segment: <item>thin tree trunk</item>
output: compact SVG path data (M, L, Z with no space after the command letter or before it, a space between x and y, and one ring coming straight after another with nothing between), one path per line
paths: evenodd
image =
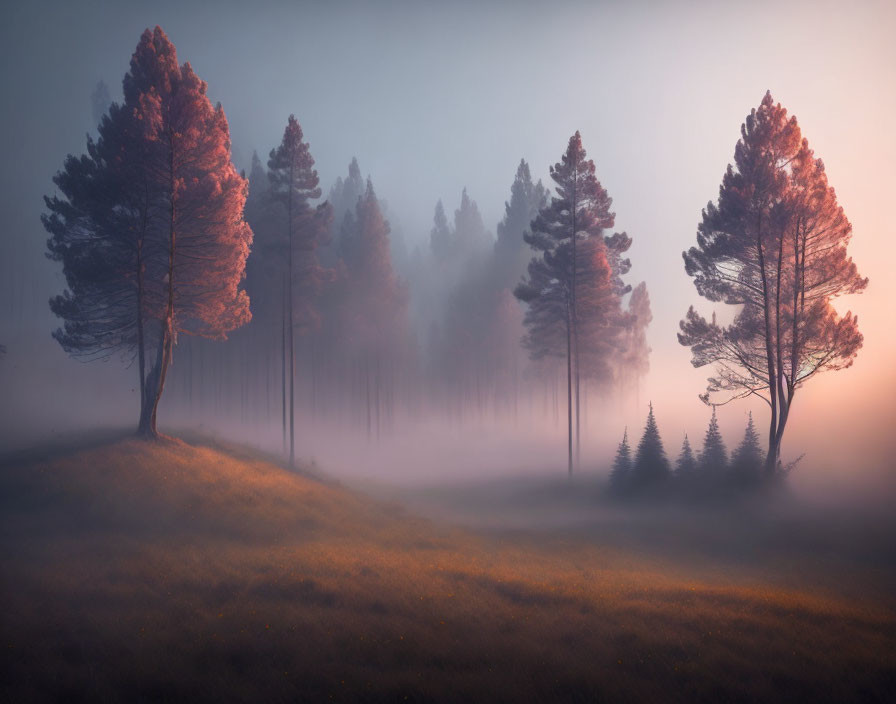
M784 383L784 372L783 345L781 337L781 317L782 313L781 302L781 295L784 246L784 237L783 232L779 238L778 257L776 268L775 314L776 330L776 379L779 409L775 440L776 452L776 467L780 459L780 452L781 442L789 411Z
M365 386L366 408L366 425L368 442L370 442L371 436L371 397L370 382L369 357L365 355Z
M573 404L572 395L573 391L572 370L572 342L571 317L572 313L568 305L567 307L567 372L568 438L568 476L571 481L573 470Z
M577 243L576 220L578 200L578 172L576 164L574 171L574 190L572 208L572 233L571 237L572 251L572 333L574 345L574 353L573 357L575 380L576 466L580 461L580 380L579 357L579 334L577 308Z
M765 333L765 341L768 372L768 385L771 409L771 415L769 429L768 451L765 463L765 471L767 476L771 477L775 472L777 460L777 447L776 443L777 423L777 396L775 384L775 359L772 346L770 312L769 307L767 274L765 268L765 259L761 236L761 214L757 219L757 237L758 259L760 271Z
M290 442L289 465L291 469L295 467L295 454L294 381L295 371L293 289L293 219L292 215L293 205L293 194L294 168L291 162L290 171L288 209L288 291L288 326L289 374L289 432Z
M282 427L282 443L284 456L286 455L287 447L287 418L286 389L287 385L286 378L286 290L286 280L284 276L283 285L283 294L281 321L281 393Z

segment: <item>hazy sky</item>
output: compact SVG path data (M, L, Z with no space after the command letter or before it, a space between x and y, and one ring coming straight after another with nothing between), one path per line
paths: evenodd
M896 2L672 2L340 3L30 2L6 5L0 31L1 123L5 158L0 199L7 230L0 235L0 254L11 268L13 241L29 240L30 256L39 262L45 237L39 222L41 199L67 152L81 152L91 123L90 92L101 77L117 99L123 74L142 30L159 23L223 106L231 124L235 155L245 165L253 148L263 155L279 140L288 114L296 113L316 159L325 191L354 155L398 217L409 246L427 245L433 207L440 196L452 211L466 185L493 233L520 157L527 158L535 176L544 178L577 128L614 203L618 227L633 236L631 281L647 280L655 313L650 332L653 370L645 385L675 448L688 420L706 416L695 395L703 389L706 370L693 370L675 339L678 321L697 296L682 266L681 251L693 243L701 208L716 195L744 118L768 89L798 118L804 134L824 163L855 231L850 253L871 283L866 295L842 303L858 313L866 344L853 369L819 379L798 398L787 443L853 447L893 426L894 352L896 344L890 301L896 299L894 230L891 220L896 154ZM834 443L839 417L872 416L872 430L848 427L849 442ZM33 270L35 295L43 301L61 282L46 284L53 266L40 262ZM723 410L723 426L740 427L747 405ZM25 334L9 320L0 317L2 338ZM37 326L49 330L49 313Z

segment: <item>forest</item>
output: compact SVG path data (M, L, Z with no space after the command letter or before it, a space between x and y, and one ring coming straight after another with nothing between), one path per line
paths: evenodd
M454 92L439 118L375 98L364 82L400 91L403 75L417 75L400 50L426 41L395 35L398 2L367 18L400 48L370 57L370 67L392 65L394 77L333 59L323 100L282 90L265 101L260 56L287 49L247 38L234 62L217 68L205 54L224 40L185 29L179 20L200 21L198 9L165 11L173 34L122 10L117 69L95 61L40 120L67 134L42 146L40 166L14 168L29 196L4 199L12 224L2 242L0 341L0 496L5 697L12 701L471 701L889 701L896 693L896 543L890 364L885 245L841 160L832 169L815 150L834 151L826 114L791 88L802 122L780 101L773 69L735 100L706 93L699 111L646 123L635 110L613 118L631 124L630 156L580 108L556 107L551 131L526 128L554 88L542 73L527 97ZM347 10L304 7L308 48L326 40L314 27L342 26ZM276 32L268 19L228 9L215 22ZM477 117L476 105L519 107L520 125ZM410 12L417 19L453 26L462 13L432 6ZM4 120L25 126L32 93L25 91L20 110L4 104ZM594 13L632 32L628 11L595 8ZM643 160L637 147L653 130L668 142ZM91 113L85 132L66 114L77 101ZM460 72L459 53L419 60ZM543 15L528 7L513 19L532 32ZM6 32L11 54L33 40ZM40 17L21 8L15 20L34 28ZM868 14L894 26L896 15L868 6ZM506 11L479 15L485 26L511 17ZM386 113L395 132L373 137ZM729 117L708 125L706 105ZM81 27L97 8L69 17Z
M354 158L324 198L311 149L294 114L264 166L254 151L248 176L233 166L224 107L210 104L205 83L184 63L161 28L143 33L124 79L122 104L110 103L104 82L91 95L99 124L82 157L69 156L53 180L60 195L46 198L49 258L61 263L68 288L49 303L63 324L52 334L67 353L92 360L118 355L136 367L140 392L138 435L158 438L157 415L168 376L191 414L195 397L236 408L244 425L280 424L290 467L295 467L296 401L303 403L303 415L363 426L370 440L400 417L433 411L448 419L514 413L540 396L566 411L568 476L580 462L583 407L589 396L619 395L637 385L650 366L646 330L652 319L647 283L629 284L631 236L614 228L613 206L577 131L550 172L551 186L533 182L528 163L521 159L495 240L486 230L476 203L464 189L451 223L440 199L435 206L428 252L415 248L404 279L395 269L388 212ZM716 365L702 400L710 406L755 394L767 402L772 417L763 461L752 416L730 472L714 414L697 464L686 435L675 476L692 483L718 474L746 486L786 474L779 452L795 391L817 373L850 367L863 342L855 316L838 314L831 301L868 286L846 252L852 228L796 120L768 93L746 119L718 199L703 211L696 246L682 254L700 296L740 307L729 326L707 321L691 307L680 325L679 342L692 350L694 367ZM633 463L624 437L611 475L615 488L636 491L670 478L652 407ZM174 366L175 349L186 363Z

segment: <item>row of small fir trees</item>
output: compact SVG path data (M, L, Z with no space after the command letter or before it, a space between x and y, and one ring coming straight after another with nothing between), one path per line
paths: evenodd
M619 496L635 495L665 487L677 487L688 493L699 495L727 488L745 488L758 486L762 478L763 454L751 414L749 416L743 439L730 458L720 432L714 407L704 439L702 451L696 456L686 434L680 452L673 467L665 453L651 402L644 431L633 460L626 430L617 451L610 475L610 491Z

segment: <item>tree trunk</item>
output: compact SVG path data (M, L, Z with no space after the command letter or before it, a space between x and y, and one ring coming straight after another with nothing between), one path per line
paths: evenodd
M763 302L763 312L765 331L765 342L768 372L768 384L771 412L769 430L768 451L765 462L765 472L768 477L772 477L776 469L778 455L777 436L778 412L777 401L775 359L772 343L770 312L770 304L768 294L768 285L761 231L761 214L757 219L757 237L758 263L760 271Z
M167 304L163 327L153 371L147 380L147 392L141 415L139 434L145 437L158 438L157 423L157 412L165 382L168 368L172 359L174 335L174 266L176 243L176 196L174 162L174 135L169 132L168 170L169 188L169 231L167 281Z
M290 192L288 206L288 271L287 275L288 285L288 322L287 326L289 359L289 434L290 442L289 467L293 470L295 463L295 434L294 401L295 396L294 387L295 365L294 340L293 281L293 218L292 214L293 206L292 200L293 196L294 170L291 162L290 167L290 179L289 184Z
M575 184L572 207L572 231L571 235L572 253L572 283L571 287L572 323L572 336L574 347L573 362L574 366L575 384L576 466L580 461L580 384L578 320L577 313L577 243L576 220L578 200L578 171L576 166L574 173L574 180ZM570 469L570 477L573 470Z
M281 314L281 386L282 434L282 443L284 456L286 455L287 445L286 384L286 283L284 277L283 286L284 290L282 316Z
M573 408L572 395L573 391L572 372L572 349L571 310L567 305L567 323L566 327L567 335L567 372L568 438L568 476L571 481L573 470L573 438L572 434L573 422Z

